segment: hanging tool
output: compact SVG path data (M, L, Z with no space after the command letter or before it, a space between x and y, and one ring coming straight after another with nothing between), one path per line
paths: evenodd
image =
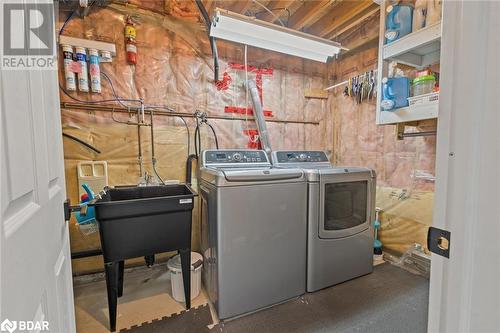
M356 101L357 99L357 104L361 104L362 98L363 87L363 83L362 78L361 79L358 75L357 80L359 81L357 89L357 96Z
M361 93L360 103L364 100L366 100L367 93L368 89L368 85L367 76L365 72L362 76L362 80Z
M375 78L373 70L371 70L369 76L369 85L368 98L370 101L373 97L375 89Z

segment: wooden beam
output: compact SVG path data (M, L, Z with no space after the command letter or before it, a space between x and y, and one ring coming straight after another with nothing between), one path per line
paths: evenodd
M328 12L327 10L336 0L316 0L314 1L306 1L291 17L288 24L289 27L296 30L300 30L304 28L312 25L316 22Z
M253 5L253 1L251 0L237 0L234 5L231 6L231 10L238 13L245 14L250 8Z
M209 15L211 15L213 14L213 10L215 7L215 0L203 0L202 3L204 4L205 8L207 11Z
M310 88L312 89L305 89L304 92L304 97L308 98L317 99L328 99L328 92L323 89L314 89Z
M335 30L325 38L329 39L332 39L353 28L362 22L374 15L380 12L380 8L378 4L374 3L372 5L365 10L361 12L353 18L350 22Z
M373 2L372 0L364 0L360 1L343 1L340 6L338 6L328 13L321 19L314 24L308 31L310 33L321 37L325 36L344 25L349 23L356 15L365 10L371 6Z
M362 31L359 32L357 36L354 36L341 45L349 49L350 50L342 54L342 56L352 54L357 51L362 47L369 44L374 47L378 47L377 43L379 36L379 27L370 27L368 30L361 26Z
M295 0L279 0L277 1L272 1L266 6L269 10L273 11L274 14L279 17L285 10L284 8L288 8ZM265 11L260 15L258 15L258 18L262 20L271 22L275 22L275 17L269 13ZM283 9L280 11L276 9L278 9Z

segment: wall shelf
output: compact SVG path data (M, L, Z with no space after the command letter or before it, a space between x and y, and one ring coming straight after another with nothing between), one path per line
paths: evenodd
M87 49L95 49L101 51L105 51L110 52L111 56L116 56L116 48L114 43L109 43L105 42L86 39L77 38L64 35L59 36L59 44L62 45L66 44L75 47L83 47Z
M395 62L413 67L418 69L439 63L440 61L442 24L438 22L404 36L390 44L384 45L385 39L386 14L387 0L382 0L380 6L380 20L379 49L377 81L377 91L376 124L380 125L410 122L437 118L439 111L439 101L408 106L392 111L383 111L381 107L382 89L382 79L389 76L389 66L390 62Z
M415 105L397 109L393 111L381 111L379 117L379 124L392 124L397 123L414 121L437 118L438 114L438 109L439 103L437 102L430 104L423 104Z
M383 55L383 60L394 61L416 67L422 67L434 64L439 62L441 33L441 23L438 22L428 27L427 27L403 37L389 44L384 46L382 51Z

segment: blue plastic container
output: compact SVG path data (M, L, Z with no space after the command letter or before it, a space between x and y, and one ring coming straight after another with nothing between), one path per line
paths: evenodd
M413 7L409 5L402 5L393 5L388 7L388 12L386 16L385 44L388 44L412 32Z
M410 79L405 77L399 77L397 78L384 78L382 81L382 95L381 106L384 111L391 111L395 109L403 107L408 106L408 101L407 99L410 95Z

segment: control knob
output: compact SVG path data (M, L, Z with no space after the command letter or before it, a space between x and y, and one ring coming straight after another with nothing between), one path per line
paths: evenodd
M241 161L242 156L241 155L240 153L234 153L233 156L233 160L237 162Z
M307 155L303 153L302 152L299 156L299 160L302 161L306 161L307 159Z

